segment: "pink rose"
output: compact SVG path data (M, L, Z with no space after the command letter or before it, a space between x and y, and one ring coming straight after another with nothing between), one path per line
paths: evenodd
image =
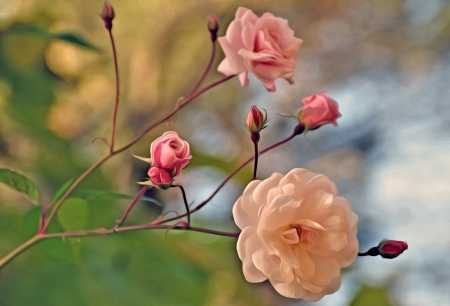
M150 177L151 182L155 185L170 185L172 181L172 177L170 173L166 170L162 168L155 167L151 167L148 172L148 176Z
M340 269L350 265L357 257L359 245L356 237L358 216L353 212L347 200L337 196L337 187L326 176L303 169L294 169L285 176L278 173L263 181L255 180L248 185L233 207L233 214L235 222L242 231L238 239L237 248L239 257L242 261L244 277L250 282L262 282L268 279L277 291L284 296L294 298L302 298L309 301L317 301L325 295L332 294L339 289L341 282Z
M338 104L336 101L329 97L327 93L323 92L324 93L316 94L312 95L305 98L302 101L304 105L300 110L298 114L298 118L301 123L308 126L309 129L313 129L323 124L330 123L337 127L336 119L340 117L339 109Z
M242 87L248 86L248 71L251 71L264 85L268 91L275 91L275 86L274 81L278 78L283 78L293 83L296 56L302 40L293 36L294 32L288 25L288 20L276 17L269 13L265 13L263 16L259 17L249 9L243 7L239 7L236 13L236 18L230 24L224 37L220 37L219 40L226 57L218 67L218 71L226 75L238 74Z
M172 176L178 176L182 168L189 164L189 162L192 157L190 153L189 144L185 141L179 138L178 134L173 131L166 132L154 141L152 143L150 147L150 151L152 162L152 166L155 167L162 168L172 173Z

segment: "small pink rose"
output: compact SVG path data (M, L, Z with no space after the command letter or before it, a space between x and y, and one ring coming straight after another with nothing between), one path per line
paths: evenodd
M171 184L172 180L172 177L170 173L166 170L161 168L155 167L151 167L148 172L148 176L149 176L152 183L158 186L161 185L167 185Z
M218 71L226 75L238 74L242 87L248 86L248 71L252 72L264 85L268 91L275 91L275 86L274 81L278 78L284 78L292 84L298 50L302 43L301 39L294 37L294 32L288 25L288 21L282 18L276 17L270 13L266 13L260 17L256 15L249 9L243 7L239 7L236 13L236 18L230 24L224 37L220 37L219 41L226 56L219 66Z
M378 246L378 251L380 255L384 258L386 258L390 259L395 258L402 254L404 251L408 249L408 245L407 243L403 241L389 240L382 240Z
M180 172L184 167L188 165L190 160L192 157L190 153L189 144L185 141L180 138L177 133L173 131L168 131L170 132L165 132L162 136L153 141L150 147L150 151L152 162L152 166L155 167L162 168L172 173L173 171L173 177L178 176Z
M309 129L313 129L321 125L329 123L334 124L332 125L337 126L336 119L340 117L339 109L338 104L336 101L329 97L327 93L323 92L324 93L315 94L307 97L302 100L304 106L299 110L298 117L299 121L306 126L307 125Z

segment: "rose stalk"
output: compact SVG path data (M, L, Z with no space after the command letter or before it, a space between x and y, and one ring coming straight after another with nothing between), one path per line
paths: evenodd
M266 124L268 120L267 117L267 113L264 109L265 113L263 114L256 106L252 106L248 113L245 125L250 134L251 139L254 145L255 156L254 161L254 165L253 180L257 179L256 178L259 152L258 149L258 143L260 139L260 131L266 127L265 123Z

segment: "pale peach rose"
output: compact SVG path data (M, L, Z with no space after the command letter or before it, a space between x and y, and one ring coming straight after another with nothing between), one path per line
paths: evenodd
M348 267L357 257L359 246L356 236L358 217L352 210L347 200L337 196L337 187L326 176L303 169L294 169L285 176L278 173L263 181L256 180L251 182L233 207L233 214L236 224L242 231L238 239L237 248L239 257L242 261L244 277L250 282L262 282L268 279L277 291L284 296L294 298L302 298L309 301L317 301L325 295L332 294L340 288L341 280L340 272L342 267Z
M334 124L332 125L337 126L337 118L341 117L338 104L334 99L330 98L326 91L318 94L314 94L303 99L302 101L304 105L299 111L298 116L299 121L303 124L308 126L309 129L313 129L321 125L329 123Z
M252 72L264 85L268 91L275 91L275 86L274 81L278 78L284 78L293 84L293 78L297 54L302 42L301 39L294 37L294 32L288 25L288 21L282 18L276 17L270 13L266 13L260 17L256 15L249 9L243 7L239 7L236 13L236 18L230 23L225 36L218 39L225 54L225 58L218 67L218 71L226 75L238 74L242 87L248 86L248 71Z

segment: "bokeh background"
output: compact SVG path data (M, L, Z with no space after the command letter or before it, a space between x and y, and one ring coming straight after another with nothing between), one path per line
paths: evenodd
M275 172L285 173L296 167L303 167L326 174L337 183L341 195L348 198L360 218L358 236L363 252L384 238L406 240L411 248L395 260L363 257L344 272L341 290L314 305L405 305L450 305L450 260L449 209L450 189L450 85L450 0L287 0L279 1L257 0L110 0L116 11L113 29L118 50L122 91L118 125L118 144L123 144L174 106L178 98L188 93L203 70L210 53L209 35L205 26L206 17L212 12L221 19L221 37L239 5L250 8L259 15L269 12L286 19L304 43L299 53L294 86L279 79L276 93L267 93L261 83L252 77L250 88L242 89L237 80L231 80L198 98L167 123L150 132L135 146L106 163L82 184L83 188L134 195L140 189L135 182L145 179L146 167L131 155L148 156L150 142L167 130L174 130L191 143L194 158L180 178L190 202L199 203L236 167L252 153L252 146L243 123L249 107L254 104L267 110L271 119L269 126L262 134L261 148L290 134L296 120L278 116L276 112L295 113L304 97L316 92L326 91L339 102L342 116L337 129L330 125L300 137L260 158L259 177L264 178ZM99 0L0 0L0 167L6 167L30 177L38 185L44 200L49 201L55 191L68 180L75 178L107 151L100 141L92 143L95 137L109 137L114 95L114 71L108 36L98 15L104 2ZM32 247L0 271L0 305L313 305L307 302L283 298L267 283L251 285L245 281L235 249L236 239L193 233L146 231L68 241L55 240ZM0 185L0 256L4 256L30 235L36 211L22 196ZM230 231L236 230L231 218L231 207L251 177L251 167L247 167L202 210L193 216L195 224ZM130 201L92 197L73 210L74 219L89 217L73 224L81 229L112 227ZM128 224L146 223L168 210L183 211L178 190L152 191L146 195L150 201L141 201L129 217ZM213 69L206 82L222 77ZM214 68L224 56L219 48Z

